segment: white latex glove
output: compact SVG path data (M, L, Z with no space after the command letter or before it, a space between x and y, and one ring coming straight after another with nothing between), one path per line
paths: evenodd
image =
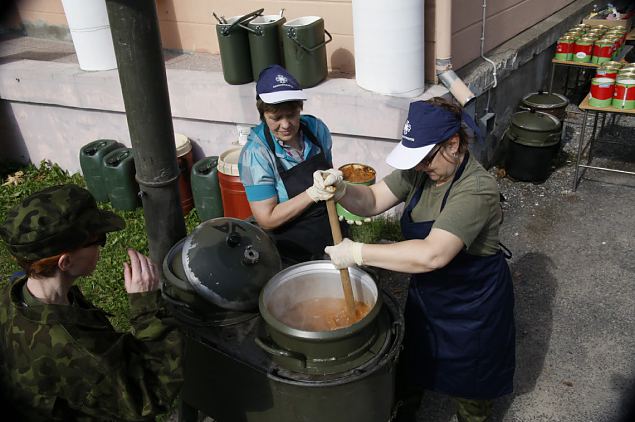
M363 243L352 241L346 237L342 242L334 246L327 246L325 249L325 253L329 255L334 266L339 269L346 268L355 265L363 265L362 250Z
M337 202L345 194L346 188L346 184L343 180L343 176L341 171L333 169L329 169L327 170L318 170L313 173L314 184L307 189L307 193L314 202L325 201L332 198Z

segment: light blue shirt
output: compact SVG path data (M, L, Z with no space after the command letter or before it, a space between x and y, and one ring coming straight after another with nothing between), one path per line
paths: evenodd
M251 129L247 142L241 152L238 164L240 177L245 189L248 202L261 201L277 196L279 203L287 201L289 198L281 178L277 170L276 161L267 144L263 130L268 130L266 123L262 122L257 126ZM330 132L325 124L316 117L309 115L301 115L301 121L316 137L320 147L316 147L303 133L304 151L304 160L318 154L323 150L327 161L332 162L331 150L332 141ZM271 133L274 142L275 154L279 159L284 169L288 170L299 163L280 145L276 137Z

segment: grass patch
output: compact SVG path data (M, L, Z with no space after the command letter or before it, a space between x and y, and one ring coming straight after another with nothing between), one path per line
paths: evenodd
M352 240L364 243L377 243L381 241L399 241L404 240L401 231L399 220L399 218L391 216L386 217L382 216L373 219L369 222L364 223L361 225L351 225L349 228L349 235Z

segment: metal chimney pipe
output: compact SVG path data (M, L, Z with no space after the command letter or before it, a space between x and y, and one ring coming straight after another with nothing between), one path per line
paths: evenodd
M475 98L475 95L452 69L451 58L451 43L452 27L451 23L452 11L452 0L436 0L435 7L435 57L436 55L435 68L437 77L456 99L464 106Z
M161 268L161 263L171 246L186 235L185 223L180 203L178 184L179 171L177 163L171 112L155 0L107 0L106 4L112 35L136 169L136 178L139 183L151 259Z

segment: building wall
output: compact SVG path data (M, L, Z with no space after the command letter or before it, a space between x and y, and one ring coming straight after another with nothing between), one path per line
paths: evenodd
M218 44L214 26L216 22L211 12L228 17L239 15L261 8L265 8L265 14L277 14L283 7L288 20L301 16L316 15L324 17L326 29L333 35L333 41L326 46L329 66L332 70L347 73L354 73L354 54L351 0L156 0L164 48L198 52L218 53ZM487 4L485 51L490 50L576 0L489 0ZM483 0L452 0L453 12L452 27L453 63L455 68L459 68L480 56L480 44ZM20 16L25 26L32 28L67 26L61 0L24 0L19 3ZM425 9L426 63L426 74L429 80L434 74L434 13L435 3L443 0L427 0Z

